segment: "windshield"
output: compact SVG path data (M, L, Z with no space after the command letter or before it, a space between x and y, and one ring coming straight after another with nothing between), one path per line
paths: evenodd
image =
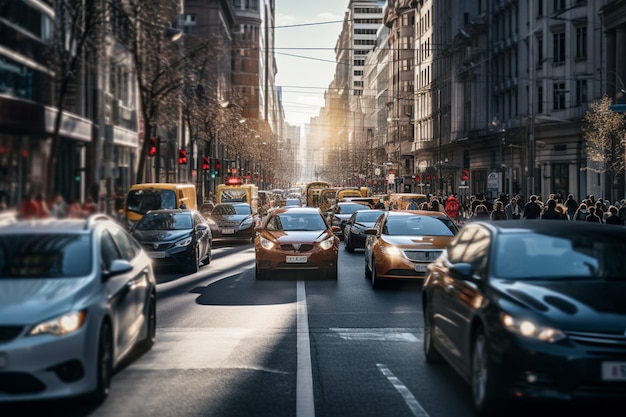
M127 210L142 214L146 214L149 210L168 209L176 209L176 201L175 192L171 190L147 189L129 191L127 199Z
M147 213L138 223L135 230L180 230L191 229L193 225L192 219L190 213Z
M503 278L540 278L544 279L569 277L576 278L596 277L626 280L624 273L626 269L626 242L614 236L588 236L581 234L574 234L563 236L557 236L535 233L502 236L497 240L493 256L494 275Z
M436 217L415 215L417 216L390 216L387 220L382 232L387 235L425 236L451 236L455 235L457 230L452 222L446 219Z
M296 215L283 214L272 216L269 220L266 229L272 231L316 231L325 230L327 226L320 214L304 214Z
M337 214L351 214L359 210L370 210L370 209L367 205L356 203L352 204L342 204L338 206Z
M359 210L356 215L355 217L355 221L358 222L374 222L380 217L382 213L380 211L366 210Z
M38 278L61 277L66 278L87 276L92 270L91 242L88 235L76 234L27 234L25 235L8 235L0 236L0 278Z
M251 215L251 207L247 205L218 205L212 210L212 215Z

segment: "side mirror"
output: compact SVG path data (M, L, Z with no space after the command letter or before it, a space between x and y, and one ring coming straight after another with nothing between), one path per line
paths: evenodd
M121 259L117 259L112 261L111 265L108 271L105 271L104 278L107 279L113 276L128 272L132 270L133 268L132 264L129 261Z
M463 280L467 280L472 281L473 273L473 266L468 263L459 263L457 264L453 264L449 269L449 273L453 278Z
M365 230L365 234L367 235L371 235L376 236L377 234L377 229L373 228L368 228Z

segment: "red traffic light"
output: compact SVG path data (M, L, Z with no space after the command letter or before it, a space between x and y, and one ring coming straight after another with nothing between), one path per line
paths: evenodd
M216 173L220 174L219 173L221 168L221 161L216 159L215 164L215 169Z
M151 137L150 140L150 142L148 154L150 156L155 156L157 152L157 139L153 137Z
M463 181L468 181L469 179L469 171L466 169L464 169L462 173L462 177L461 177Z
M205 156L204 158L203 156L202 169L203 170L209 170L210 166L210 158Z
M187 154L186 150L182 149L179 149L178 154L178 165L187 164Z

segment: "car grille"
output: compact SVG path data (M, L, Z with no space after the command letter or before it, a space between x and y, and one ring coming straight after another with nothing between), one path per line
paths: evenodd
M567 337L579 343L591 347L617 349L621 350L626 349L626 337L625 333L599 333L583 332L567 331Z
M11 394L26 394L42 392L46 389L46 386L38 379L28 374L20 372L5 372L0 374L0 392Z
M308 252L312 250L313 249L313 245L309 244L302 244L299 249L295 249L292 244L285 244L280 246L280 250L287 252Z
M424 250L404 250L405 257L406 257L412 261L433 261L438 258L441 254L443 250L432 250L428 251Z
M22 331L23 327L21 326L0 326L0 342L6 342L10 341L18 336Z
M218 226L224 228L236 228L239 226L240 222L236 221L220 221L219 223L218 221Z
M155 251L163 251L169 249L173 247L173 243L161 243L155 248L153 243L143 243L142 245L144 249L145 250L149 252Z

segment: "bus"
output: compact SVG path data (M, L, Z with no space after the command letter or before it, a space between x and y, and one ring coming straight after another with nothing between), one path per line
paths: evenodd
M321 190L328 188L331 188L331 183L324 181L315 181L307 184L305 188L306 205L310 207L320 207L322 203L321 198Z
M229 178L226 184L217 184L216 199L217 204L230 203L239 203L244 202L250 204L253 213L258 213L258 208L259 194L258 187L254 184L245 184L238 178Z

